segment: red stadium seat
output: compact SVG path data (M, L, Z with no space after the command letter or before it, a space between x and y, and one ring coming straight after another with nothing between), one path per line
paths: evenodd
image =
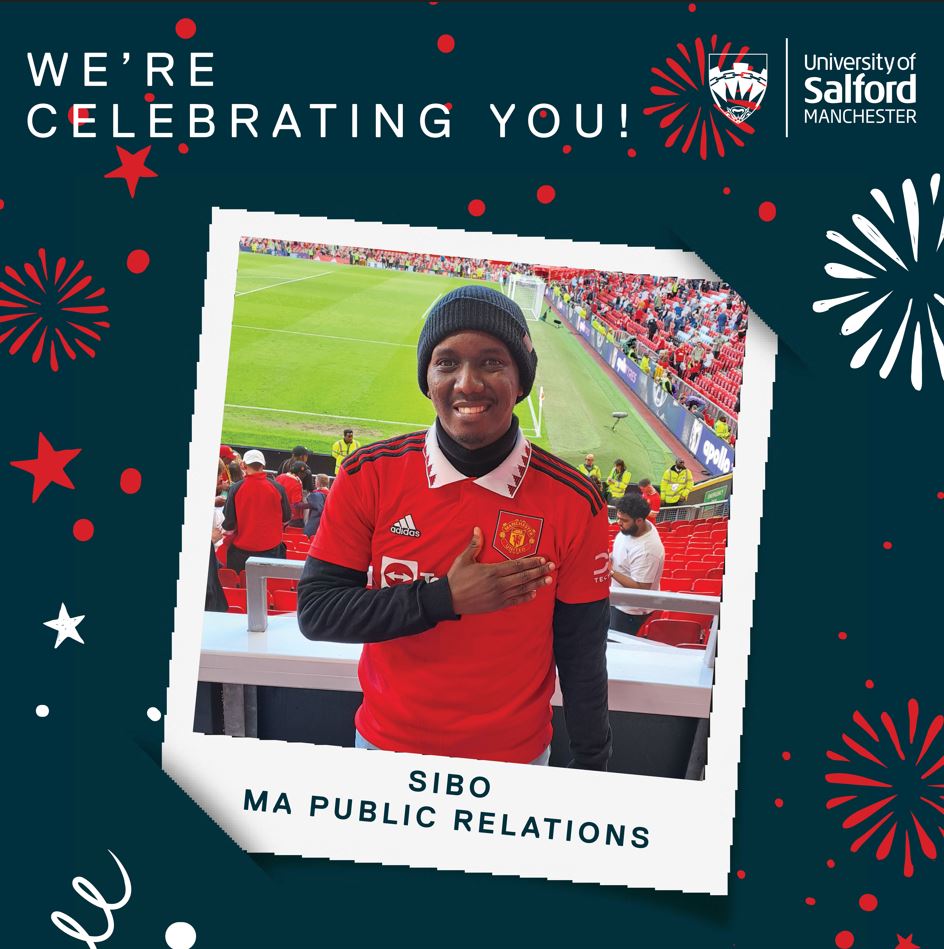
M704 578L700 579L696 579L693 584L693 592L714 596L720 596L722 592L722 581L719 579L711 579Z
M712 567L708 569L705 575L705 579L713 579L722 580L724 571L723 565L715 567Z
M283 527L283 534L292 535L299 535L303 536L303 528L297 527Z
M237 612L246 613L246 590L243 588L238 588L224 587L224 593L229 608L229 612Z
M670 645L698 642L701 637L701 626L693 621L664 619L651 619L643 626L645 638Z
M267 580L267 590L271 600L276 592L283 591L295 591L294 581L290 578L279 578L269 577Z
M279 590L274 593L273 600L273 609L279 612L297 612L297 595L294 591L286 590Z
M239 585L239 576L234 570L223 567L218 569L218 574L221 584L225 588L237 588Z
M300 550L291 549L286 551L286 559L298 561L303 561L307 559L307 550L302 551Z

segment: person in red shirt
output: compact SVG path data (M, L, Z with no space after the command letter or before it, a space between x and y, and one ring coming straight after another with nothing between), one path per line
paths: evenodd
M309 639L364 643L358 670L364 698L355 718L355 742L359 747L522 763L547 764L552 732L551 701L558 672L574 767L606 771L611 748L607 696L606 645L609 581L607 514L602 499L576 470L528 441L520 430L513 408L532 388L537 360L525 318L516 303L489 287L463 286L445 295L428 314L418 344L418 382L437 412L432 428L371 444L344 461L332 487L299 584L298 622Z
M284 488L266 477L264 454L254 449L245 453L246 476L231 488L224 507L222 529L231 535L227 553L226 566L239 573L244 567L250 556L285 557L285 549L281 541L283 525L292 517Z
M300 461L292 463L286 472L276 476L275 481L282 486L286 494L292 515L291 519L286 526L295 527L304 527L304 520L303 511L300 506L303 500L302 476L308 470L306 464Z
M639 481L640 492L643 498L649 503L650 509L648 519L655 525L658 512L661 506L661 497L658 491L652 486L650 479L644 478Z

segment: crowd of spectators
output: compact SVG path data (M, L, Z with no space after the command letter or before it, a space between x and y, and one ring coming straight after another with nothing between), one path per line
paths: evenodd
M550 289L556 302L576 308L585 318L598 321L601 328L623 339L623 351L684 405L690 390L683 383L705 395L701 407L712 427L720 419L730 435L730 420L738 415L745 338L747 330L747 304L726 284L719 281L588 271L557 271ZM722 409L724 414L709 409L709 402Z
M240 249L245 252L312 260L399 271L439 274L469 279L506 280L510 273L533 274L534 270L529 264L493 261L485 258L473 258L322 243L251 237L247 236L240 239Z

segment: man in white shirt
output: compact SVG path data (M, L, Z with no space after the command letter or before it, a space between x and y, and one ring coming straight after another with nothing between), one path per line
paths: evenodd
M659 590L665 559L664 547L655 525L647 520L650 513L650 505L640 494L627 493L616 505L618 523L621 531L615 537L610 560L612 585L611 589L626 588ZM610 605L610 627L615 630L636 635L652 611L642 608Z

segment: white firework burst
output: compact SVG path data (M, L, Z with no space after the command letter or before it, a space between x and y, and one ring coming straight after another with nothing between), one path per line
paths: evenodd
M916 274L920 251L925 273L928 259L936 261L944 239L944 216L937 204L941 175L935 173L930 179L927 198L921 198L911 178L901 184L903 218L896 219L892 204L880 189L874 189L869 193L891 224L891 239L863 214L853 214L851 219L862 247L833 229L826 232L827 238L857 258L853 263L829 262L824 269L828 275L836 280L856 281L857 292L813 302L812 309L820 314L836 307L847 313L841 327L842 335L858 334L876 315L890 321L858 346L849 364L854 370L863 367L887 330L892 337L879 371L881 379L889 377L911 329L911 383L916 390L921 390L923 365L922 328L925 316L941 376L944 380L944 346L935 321L934 303L940 320L944 321L944 271L936 289ZM921 219L933 221L936 234L932 237L927 227L923 237L920 228Z

